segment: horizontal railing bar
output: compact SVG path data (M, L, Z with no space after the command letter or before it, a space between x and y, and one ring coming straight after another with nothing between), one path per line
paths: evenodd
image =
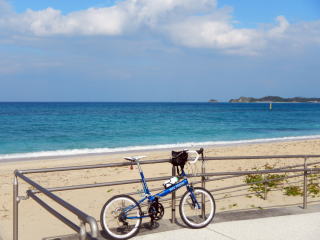
M232 195L225 197L216 198L215 200L218 201L223 200L227 198L231 198L238 197L246 195L260 194L265 192L263 191L258 191L256 192L252 192L244 194ZM280 191L277 189L271 189L273 190L269 190L272 191Z
M279 180L292 178L304 176L304 174L297 174L299 175L288 176L279 178L271 179L263 181L259 181L255 182L236 185L222 188L219 188L208 190L210 192L216 192L224 190L226 190L234 188L242 187L259 183L270 182ZM171 200L171 198L166 198L168 199L161 199L162 202L167 200ZM128 195L131 193L127 193ZM134 195L133 192L132 195ZM222 193L221 193L219 194L224 194ZM179 197L175 198L178 199L178 198ZM201 182L200 180L199 182ZM181 196L180 197L181 199Z
M208 190L210 192L216 192L220 191L234 188L247 186L250 185L257 183L260 183L264 181L260 181L258 182L252 182L252 183L236 185L222 188L219 188ZM303 174L298 174L300 175L295 175L286 177L267 180L265 181L269 182L267 181L271 182L277 180L292 178L303 176L305 175ZM172 199L170 198L164 198L166 199L161 199L161 202L167 201ZM179 199L183 196L181 195L182 196L177 196L176 199ZM248 193L251 194L255 194L253 193ZM220 193L218 194L222 194L224 193ZM245 190L244 188L243 190ZM216 200L218 200L217 198ZM145 205L147 205L146 203Z
M93 237L97 237L98 235L98 231L99 231L96 220L92 217L86 214L77 208L60 198L46 189L22 174L18 171L15 171L15 175L31 185L51 199L53 200L60 205L74 214L80 219L84 222L89 224L90 226Z
M75 224L61 214L59 213L43 201L35 195L32 191L28 190L27 193L28 197L29 196L45 209L50 213L60 220L61 221L70 227L70 228L79 233L80 231L80 227Z
M249 189L249 187L247 186L243 187L245 188L241 188L230 191L222 192L218 192L220 193L216 192L213 194L216 196L224 194L229 194L235 192L244 191Z
M311 168L308 168L304 169L286 169L280 170L282 169L276 170L271 169L266 170L248 171L227 172L206 173L204 174L200 173L193 175L189 175L193 177L209 176L213 176L232 175L243 175L258 174L271 173L290 172L301 172L305 171L312 172L316 172L320 171L320 168L315 168L309 169ZM189 176L188 174L187 176Z
M211 178L207 178L205 181L207 182L216 181L228 179L232 178L241 177L241 175L239 176L227 176L223 177Z
M260 193L264 193L264 191L259 191L255 192L251 192L246 194L246 195L250 195ZM276 189L271 189L268 191L273 192L277 191L281 191L284 189L279 189L280 188ZM287 185L289 186L296 183L303 183L303 179L302 181L291 182L291 183ZM237 197L242 195L231 195L226 198L228 198ZM218 201L219 200L225 199L223 198L216 198L218 199L214 199ZM305 175L301 175L299 176L303 176ZM223 194L225 193L221 193L219 194ZM216 195L218 195L217 193Z
M78 166L62 167L52 168L36 169L20 170L20 172L24 174L37 173L53 172L62 171L80 170L89 169L103 168L108 167L114 167L129 166L132 164L129 162L123 162L119 163L110 163L104 164L88 165ZM268 159L289 158L315 158L320 157L320 155L271 155L269 156L237 156L215 157L206 157L203 159L208 160L241 160L248 159L246 160L263 159ZM170 162L170 159L161 159L157 160L150 160L140 161L140 164L148 164L161 163Z
M216 157L206 157L205 160L241 160L246 159L250 160L255 159L270 159L287 158L315 158L320 157L320 155L267 155L263 156L234 156Z
M73 185L69 186L59 187L47 188L48 191L52 192L56 191L73 190L84 189L89 188L100 187L111 186L136 183L141 183L141 179L135 179L133 180L127 180L111 182L107 182L91 184ZM166 180L173 176L165 176L167 177L163 177L147 178L146 181L148 182L164 180ZM33 189L33 193L37 193L40 191L34 191Z
M283 185L289 186L293 184L301 184L299 185L303 186L303 182L305 181L301 180L299 181L294 181L287 183L286 183ZM303 176L302 174L301 176Z
M284 180L291 178L299 177L304 176L304 174L300 174L298 175L289 176L283 179L286 179ZM296 181L288 183L283 183L289 185L296 183L300 183L304 181L302 180L300 181ZM249 188L247 186L247 184L244 184L246 185L242 187L247 187L247 188L245 188L233 191L234 192L246 190ZM215 193L215 196L218 195L229 193L231 192L222 192L220 193ZM270 182L278 180L282 180L278 178L277 179L271 180L270 181ZM253 184L258 183L256 182L252 182L254 183L250 183ZM226 189L222 189L221 191L223 190L228 190ZM213 190L216 192L217 189ZM220 191L220 190L221 188L217 190Z
M290 176L279 178L267 180L258 181L249 183L240 184L227 187L220 188L209 190L210 192L214 192L221 191L229 189L241 187L251 185L267 182L270 182L280 180L291 178L297 177L304 176L304 174L300 174L296 175Z
M230 188L234 188L232 185L231 187L227 187L226 189L221 188L217 189L207 190L210 192L216 192L222 190L226 190ZM299 175L296 175L287 177L287 178L291 178L295 177L304 176L303 174ZM257 193L265 193L262 191L260 192L255 192L248 193L246 194L251 195ZM171 200L171 198L167 198L165 199L161 199L161 202ZM269 191L279 191L279 189L272 189ZM176 199L179 199L183 196L181 195L179 196L177 196ZM243 186L247 186L247 184L240 184ZM214 200L220 200L223 198L218 198ZM289 183L288 185L292 184L293 183ZM295 183L299 183L297 182L292 182ZM218 193L221 194L225 194L223 193ZM303 182L302 180L301 182ZM245 190L244 188L243 190ZM178 204L177 205L178 207Z
M88 188L101 187L118 185L134 183L140 183L142 179L137 179L133 180L128 180L113 182L108 182L92 184L76 185L62 187L48 188L47 190L51 191L51 192L55 191L74 190L84 189ZM206 180L206 182L226 179L243 176L242 175L238 175L236 176L229 176L217 178L209 179ZM165 176L156 179L154 178L149 178L146 180L151 182L154 181L166 180L173 176ZM300 165L296 165L285 167L274 169L273 170L290 168L295 167L303 166L303 164L298 164ZM163 189L161 188L157 188L153 189L150 189L150 191L155 191ZM126 194L130 195L134 195L139 193L136 192L132 192ZM201 179L200 181L194 181L193 184L196 184L201 183ZM307 165L312 165L320 163L320 162L315 162L317 163L310 163ZM33 193L39 193L39 191L33 190ZM191 177L193 176L188 176Z
M78 166L62 167L51 168L33 169L23 170L19 170L22 174L39 173L53 172L64 171L80 170L89 169L94 169L110 167L121 167L125 166L136 165L134 162L133 164L130 162L123 162L119 163L109 163L105 164L87 165ZM169 162L169 159L162 159L158 160L150 160L140 161L140 164L149 164L162 163Z
M227 172L208 173L202 174L201 173L194 175L186 175L189 177L215 176L228 175L237 175L241 176L243 175L270 173L291 172L313 171L320 171L320 168L314 168L312 169L287 169L289 170L282 169L284 170L278 169L267 170L249 171ZM136 183L141 183L141 179L136 179L132 180L126 180L111 182L107 182L91 184L72 185L70 186L58 187L48 188L47 190L51 192L59 191L72 190L76 190L89 188L102 187L120 185ZM148 182L166 180L173 176L165 176L163 177L147 178L146 181ZM33 190L33 193L39 193L39 191ZM197 181L193 183L195 184L199 183L202 181Z
M210 178L206 179L206 182L215 181L228 179L232 178L241 177L241 175L237 175L239 176L228 176L216 178ZM296 165L287 166L283 167L275 168L273 170L279 169L283 169L294 168L304 166L304 164L300 164ZM318 164L320 164L320 162L315 162L306 164L308 166Z

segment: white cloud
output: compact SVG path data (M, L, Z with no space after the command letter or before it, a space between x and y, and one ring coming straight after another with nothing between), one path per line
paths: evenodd
M237 29L232 26L229 22L216 20L206 16L204 17L193 17L186 20L182 22L170 24L167 28L167 31L172 38L175 42L186 46L193 47L220 48L232 48L239 47L251 44L256 37L257 39L257 34L255 30L247 29Z
M155 33L164 35L178 45L189 47L218 49L233 54L256 54L275 41L284 41L296 45L302 45L309 42L320 43L320 36L319 23L314 22L295 24L290 24L284 16L277 16L277 24L265 29L237 28L233 22L231 13L223 9L218 9L216 0L128 0L120 2L113 6L102 8L90 8L86 10L72 12L64 16L61 11L50 8L38 11L30 10L20 14L12 12L8 4L4 0L0 0L0 13L7 13L0 16L0 28L18 32L38 36L65 35L118 35L138 33L146 28Z
M274 36L278 36L282 34L288 29L290 25L289 23L284 16L279 16L275 19L278 21L278 26L275 27L270 30L269 33L271 37Z
M21 31L27 31L39 36L60 34L93 35L118 35L135 30L141 26L145 25L151 27L155 27L161 20L166 19L174 18L180 15L192 14L201 11L205 11L215 8L216 0L129 0L127 1L121 2L114 6L102 8L90 8L86 10L76 11L66 15L62 15L60 11L50 8L38 11L28 10L24 13L20 14L14 14L1 20L2 26L12 27Z
M85 11L80 11L71 13L65 16L58 10L47 8L47 9L39 11L28 10L24 13L20 15L16 15L6 20L6 25L7 24L22 32L28 32L39 36L54 35L58 34L81 35L83 34L88 35L95 35L99 34L110 35L117 35L122 33L126 23L125 14L112 8L96 9L89 9Z

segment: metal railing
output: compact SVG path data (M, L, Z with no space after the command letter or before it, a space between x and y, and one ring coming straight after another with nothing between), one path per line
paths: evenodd
M14 170L13 193L13 240L18 240L19 202L30 197L46 210L79 234L81 240L88 239L95 240L99 235L99 231L96 219L88 215L56 195L52 192L62 191L119 185L136 183L140 183L142 179L135 179L112 182L106 182L91 184L86 184L66 186L61 187L45 188L40 185L26 176L27 174L40 173L44 173L79 170L104 168L128 166L132 164L128 162L122 162L116 163L76 166L38 169L20 170ZM195 184L201 183L202 187L206 188L206 182L215 181L247 175L254 174L285 173L295 173L302 172L302 174L284 177L289 178L303 176L303 208L307 208L307 192L308 174L315 172L319 172L320 168L307 168L311 165L319 164L320 162L307 163L308 159L320 158L320 155L274 155L270 156L239 156L217 157L207 157L204 159L209 161L232 160L252 160L275 159L305 159L303 164L287 166L279 168L273 169L250 171L216 172L206 172L206 168L204 162L202 162L201 173L187 176L192 177L200 177L201 180L192 182ZM68 219L51 207L37 196L38 193L42 193L78 217L80 221L79 226ZM18 178L32 186L35 190L26 190L26 196L19 196L19 191ZM171 196L171 219L174 223L176 218L175 211L177 197L174 191ZM216 189L208 190L214 192L246 186L249 184L245 184L235 185ZM139 164L153 164L169 162L169 159L154 160L142 161ZM166 180L171 176L147 178L147 182ZM172 176L176 176L175 167L172 167ZM90 232L86 232L86 224L90 225ZM261 181L264 183L277 180L277 179ZM255 184L260 182L252 182L251 184ZM150 190L159 190L159 188ZM132 195L137 193L128 193ZM297 167L303 167L297 169Z
M13 239L16 240L18 239L18 205L20 200L25 199L18 196L18 177L20 178L51 199L60 205L74 214L79 218L80 222L80 226L77 225L52 208L47 204L35 195L31 190L27 190L27 196L32 198L49 212L63 222L68 226L74 230L79 233L81 240L89 239L92 240L96 240L98 236L99 231L97 223L95 219L80 210L57 196L21 173L21 172L17 170L14 172L13 195L13 211L14 215L13 222ZM85 224L89 224L91 232L89 235L86 231Z

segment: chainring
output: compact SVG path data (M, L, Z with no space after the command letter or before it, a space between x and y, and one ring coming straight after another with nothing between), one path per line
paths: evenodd
M159 220L163 217L164 213L164 208L162 204L158 202L154 201L156 202L153 202L150 206L148 210L148 213L151 219L154 220Z

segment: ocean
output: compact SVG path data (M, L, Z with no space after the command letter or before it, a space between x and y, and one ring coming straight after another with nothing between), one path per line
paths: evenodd
M268 103L121 103L112 102L82 103L44 103L0 103L0 160L16 158L47 157L70 155L152 149L193 147L209 145L221 145L241 143L276 141L300 139L320 138L320 104L306 103L274 103L271 111Z

